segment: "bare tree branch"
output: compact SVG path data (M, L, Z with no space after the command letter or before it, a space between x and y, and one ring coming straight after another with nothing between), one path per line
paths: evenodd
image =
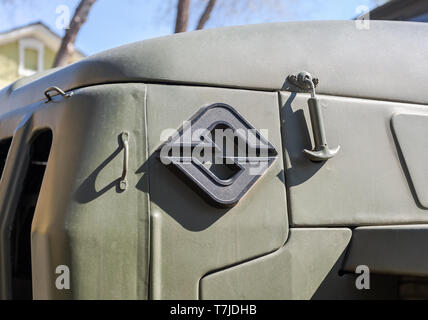
M210 18L210 16L216 4L216 1L218 0L209 0L209 1L202 15L201 16L197 26L196 30L200 30L204 28L205 24L207 23Z
M189 18L189 14L190 0L178 0L177 7L177 15L176 22L175 33L186 32Z
M70 23L70 28L66 32L64 36L59 50L54 61L53 67L57 67L66 65L69 59L72 55L74 51L74 44L77 36L82 26L86 21L88 17L91 8L97 0L81 0Z

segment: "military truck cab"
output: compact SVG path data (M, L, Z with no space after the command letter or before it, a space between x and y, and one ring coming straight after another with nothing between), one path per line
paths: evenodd
M244 26L193 32L144 41L103 52L61 69L23 79L0 91L0 152L2 172L0 183L0 299L225 299L398 298L403 276L428 276L428 260L425 253L428 236L428 91L426 87L428 40L428 26L420 23L370 22L370 30L358 29L354 21L300 22ZM370 291L356 285L361 270L370 272ZM214 152L213 159L228 160L220 165L204 159L206 149ZM229 141L238 154L223 153L223 141ZM213 131L228 129L224 136L217 138Z

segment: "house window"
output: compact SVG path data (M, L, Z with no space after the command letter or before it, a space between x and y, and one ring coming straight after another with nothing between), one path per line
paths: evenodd
M38 54L39 54L37 50L29 48L26 48L24 52L24 66L25 70L30 70L36 72L38 71Z
M43 71L44 59L44 47L43 43L35 39L21 39L19 42L20 55L19 68L19 76L29 76L37 72Z

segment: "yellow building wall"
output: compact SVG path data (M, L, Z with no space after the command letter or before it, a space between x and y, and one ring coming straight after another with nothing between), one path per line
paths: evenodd
M4 87L19 78L18 72L19 60L19 48L18 41L10 43L0 46L0 88Z
M51 69L53 65L56 54L55 52L45 46L44 61L44 70Z
M20 42L16 41L0 46L0 89L21 78L18 73L19 63L19 43ZM44 48L44 71L52 68L56 54L57 53L46 46ZM78 55L74 55L71 62L75 62L79 60Z

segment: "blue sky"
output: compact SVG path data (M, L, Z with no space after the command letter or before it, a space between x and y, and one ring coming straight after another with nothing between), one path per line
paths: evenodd
M155 37L171 34L175 21L175 6L176 0L98 0L91 11L88 21L83 27L77 39L76 46L88 55L124 44ZM362 5L372 8L384 1L368 0L228 0L218 0L219 4L214 11L206 28L257 23L285 21L320 20L333 20L352 19L357 15L356 9ZM36 21L41 21L48 25L51 29L62 36L63 32L55 27L58 16L55 9L60 5L67 5L70 9L72 14L79 1L75 0L12 0L13 4L4 6L0 0L0 32ZM194 28L206 0L192 0L190 19L190 30ZM242 5L245 3L252 3L250 7Z

